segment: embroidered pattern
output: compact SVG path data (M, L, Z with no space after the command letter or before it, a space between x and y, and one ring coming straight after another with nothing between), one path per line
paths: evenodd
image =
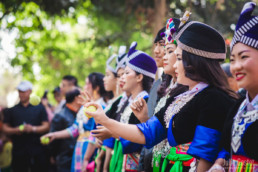
M122 171L130 171L134 172L133 171L137 172L138 170L139 162L140 154L138 153L132 153L130 154L125 154L124 156L124 160L123 165L124 163L124 169L123 167Z
M160 109L164 107L166 103L166 99L167 100L169 96L167 93L167 95L161 98L158 103L154 110L154 114L155 114L160 111Z
M128 124L130 116L131 116L132 110L130 107L130 105L127 105L127 106L121 116L120 122L127 124Z
M232 133L232 137L231 146L234 152L236 153L238 150L241 144L241 137L245 130L246 124L251 123L257 120L258 118L258 110L254 110L246 112L247 101L245 100L241 105L239 109L239 111L236 116L234 120Z
M176 153L181 154L188 154L185 152L187 152L191 143L190 141L190 143L182 144L181 144L177 146L176 147Z
M75 138L75 136L76 138L79 134L78 130L79 132L78 125L74 124L72 126L66 129L69 133L71 137Z
M81 170L82 164L83 163L82 160L83 160L82 156L82 152L83 142L79 142L81 141L77 142L77 145L75 149L75 158L76 160L75 165L74 169L75 167L75 171L77 171Z
M202 50L201 50L194 48L191 47L184 44L178 40L177 39L177 43L179 47L188 52L194 54L204 57L208 58L221 59L225 59L226 57L226 53L215 53Z
M258 171L258 163L257 161L250 159L246 159L244 156L244 159L241 159L241 156L237 156L236 158L233 154L233 158L230 160L229 171L230 172L254 172Z
M199 92L208 86L207 84L203 83L198 83L193 89L182 94L176 97L176 101L175 99L172 104L168 107L165 113L164 120L166 124L167 129L168 128L169 122L172 117L172 114L177 114L184 105L188 102ZM154 166L159 167L160 161L160 157L164 158L169 154L171 146L169 144L167 139L164 140L154 147L153 152L152 166ZM177 84L172 84L171 82L171 85L168 90L166 96L162 97L158 103L158 104L155 109L155 113L157 113L161 108L165 106L166 101L169 96L170 91L175 87L176 87Z
M83 107L82 106L76 116L76 121L78 122L78 126L77 130L79 131L76 131L80 134L84 133L85 129L84 131L83 124L87 124L89 119L84 115Z
M248 95L248 92L246 98L243 102L242 102L234 119L232 131L232 137L231 146L234 152L236 153L241 145L241 138L244 133L244 132L246 129L246 125L251 123L257 120L258 118L258 95L250 102Z
M169 144L167 139L164 140L159 143L160 144L155 145L152 152L153 152L152 163L152 168L155 164L156 167L159 167L160 162L159 161L159 157L165 158L169 153L171 146ZM168 90L166 95L160 99L156 107L155 106L154 114L155 114L160 111L160 109L164 107L168 98L169 98L169 94L171 90L172 89L178 84L173 84L173 81L171 81L171 84Z
M231 51L233 47L237 42L241 42L247 45L257 48L258 46L258 41L252 38L245 36L243 35L247 32L254 26L258 23L258 16L256 17L255 17L249 21L247 22L238 29L235 33L230 46Z
M158 144L154 146L153 151L152 166L156 165L154 166L159 167L160 163L159 157L162 156L160 157L164 158L169 154L171 146L169 144L168 140L166 139L164 140Z
M128 99L128 98L124 92L122 96L122 97L118 105L117 104L117 109L116 113L120 112L122 107L123 107L125 103Z
M171 119L175 114L179 113L182 107L186 105L185 104L189 102L198 92L197 90L197 92L193 92L193 93L189 95L189 94L184 95L179 97L170 105L169 106L166 111L164 117L164 119L166 126L167 129L169 127L169 123Z
M124 111L121 115L120 123L121 122L127 124L128 124L132 111L132 109L130 107L131 103L132 103L139 98L142 98L149 95L148 94L146 91L141 91L143 92L140 92L133 100L131 96L129 99L129 103L127 107L126 107Z

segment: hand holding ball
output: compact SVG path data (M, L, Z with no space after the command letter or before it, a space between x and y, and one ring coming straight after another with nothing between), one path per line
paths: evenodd
M85 112L94 112L98 109L96 107L91 105L92 106L84 107L84 113L86 117L91 118L93 117L89 115Z
M24 131L25 127L24 124L20 124L22 125L19 125L19 129L20 131Z
M48 145L50 141L51 140L47 137L43 137L39 140L41 140L41 144L46 145Z
M29 99L30 104L34 105L32 106L37 106L40 102L40 97L39 97L35 95L31 95L30 97L30 101Z

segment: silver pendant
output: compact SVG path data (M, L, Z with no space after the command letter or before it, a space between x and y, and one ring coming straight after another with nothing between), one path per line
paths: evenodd
M241 140L240 142L241 138L240 136L234 136L232 137L231 146L232 148L235 153L236 153L239 148L241 144Z

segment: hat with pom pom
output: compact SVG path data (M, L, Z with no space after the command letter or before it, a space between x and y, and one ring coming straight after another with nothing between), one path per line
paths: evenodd
M175 34L177 31L180 23L179 19L173 18L171 18L167 20L166 26L166 30L163 35L163 37L164 35L166 39L165 40L165 45L169 44L173 44L177 45L177 43L175 39L173 38L175 38Z
M141 50L136 50L137 44L137 42L133 42L130 47L130 49L128 53L127 66L129 67L135 71L142 74L152 78L153 78L154 80L157 69L156 63L153 58L144 52L140 51Z
M236 43L240 42L253 48L258 49L258 16L253 16L251 15L256 5L254 2L249 2L245 4L240 15L236 28L236 29L230 46L231 52L233 47Z

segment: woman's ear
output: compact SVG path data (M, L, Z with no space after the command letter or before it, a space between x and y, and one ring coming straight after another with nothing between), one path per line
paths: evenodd
M143 74L138 74L136 77L136 81L138 82L142 82L143 78Z
M98 85L95 89L96 92L98 93L100 89Z
M93 91L93 99L95 99L99 94L99 89L100 89L98 85Z

